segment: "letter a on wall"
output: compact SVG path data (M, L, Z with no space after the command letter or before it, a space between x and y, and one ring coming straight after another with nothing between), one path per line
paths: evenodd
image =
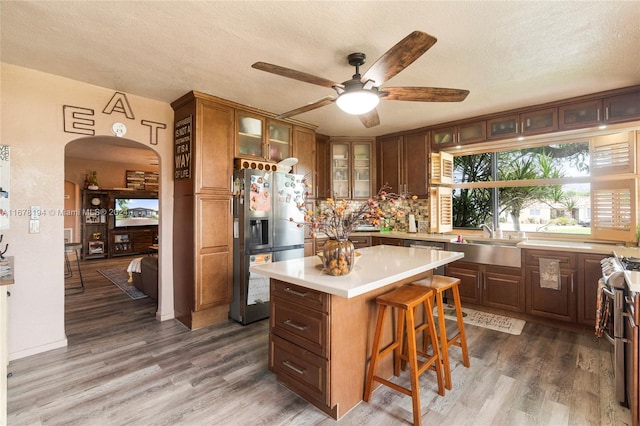
M104 107L103 113L107 114L111 114L115 112L123 113L128 119L135 119L133 112L126 96L126 94L119 92L115 92L108 104Z

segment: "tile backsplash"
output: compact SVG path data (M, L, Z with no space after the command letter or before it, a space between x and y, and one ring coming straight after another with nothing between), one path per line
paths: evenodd
M417 222L428 222L429 218L429 214L428 199L419 199L415 200L407 199L409 200L396 201L393 205L387 201L378 202L380 207L389 221L389 225L392 231L407 232L409 228L408 221L410 214L413 214ZM390 210L392 206L399 210L403 211L404 213L395 217L391 217ZM318 200L316 203L316 208L323 208L326 201ZM364 203L367 201L353 201L354 208L357 208L360 203Z

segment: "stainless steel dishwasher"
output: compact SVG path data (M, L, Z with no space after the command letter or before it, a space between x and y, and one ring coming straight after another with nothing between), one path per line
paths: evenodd
M441 242L426 241L414 240L404 240L404 247L411 247L423 249L441 250L445 250L445 243ZM441 266L434 269L434 275L445 275L445 266Z

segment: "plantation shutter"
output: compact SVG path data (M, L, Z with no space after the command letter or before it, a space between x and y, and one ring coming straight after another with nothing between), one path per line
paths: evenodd
M440 233L449 232L452 230L452 189L447 187L430 187L429 191L430 195L429 200L429 217L430 221L429 228L430 232Z
M636 207L636 179L626 179L626 180L594 182L591 186L592 220L592 234L596 239L619 241L635 241Z
M591 176L601 176L613 174L632 173L635 171L635 144L633 132L623 132L599 137L593 139L591 146L590 158L591 160Z
M444 152L431 153L431 165L430 182L433 184L449 184L453 183L453 170L454 166L453 159L453 155Z

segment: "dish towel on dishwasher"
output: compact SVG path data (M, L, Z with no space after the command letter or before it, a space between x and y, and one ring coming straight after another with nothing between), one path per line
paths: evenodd
M540 280L540 288L546 288L556 290L561 290L561 284L560 269L559 265L560 261L557 259L553 259L539 258Z
M602 337L608 323L609 311L609 305L607 296L604 294L606 285L603 279L601 277L598 282L597 303L596 317L595 326L595 333L597 337Z

